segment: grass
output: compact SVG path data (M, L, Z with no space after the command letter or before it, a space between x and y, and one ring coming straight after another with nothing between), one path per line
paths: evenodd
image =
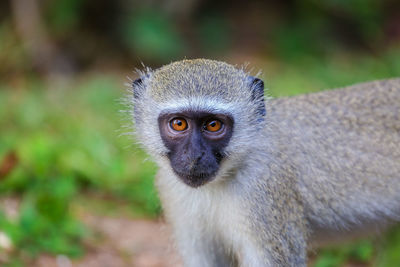
M116 216L121 213L128 213L132 216L154 218L160 214L160 206L153 185L153 179L156 167L130 137L122 135L130 131L122 126L129 125L129 119L118 111L125 107L118 101L124 94L123 78L113 75L99 75L85 75L74 82L53 85L47 84L29 77L16 87L0 83L0 163L11 155L16 155L16 164L0 181L0 195L20 199L20 215L16 218L10 218L5 211L0 213L0 229L10 237L14 245L9 264L22 265L21 258L33 258L40 253L63 254L79 257L85 253L83 243L89 231L80 223L78 215L80 207L88 207L100 213ZM364 81L400 76L400 49L394 49L381 55L375 56L337 54L322 59L308 58L298 58L285 63L270 60L260 65L265 71L264 77L271 96L287 96L316 91L327 88L339 87ZM400 229L395 229L383 240L368 239L338 247L322 250L314 260L314 267L340 266L353 262L361 264L379 266L395 266L399 263L400 239Z

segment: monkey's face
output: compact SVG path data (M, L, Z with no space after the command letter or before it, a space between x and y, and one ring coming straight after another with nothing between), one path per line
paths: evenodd
M261 80L250 75L243 70L222 62L200 59L196 60L188 60L172 63L154 71L149 70L132 83L133 87L132 102L134 106L133 114L135 121L137 139L162 168L170 168L182 182L192 187L198 187L215 180L215 184L230 181L229 176L239 170L241 165L246 164L247 156L258 148L261 137L259 133L266 124L266 108L264 102L264 85Z
M225 114L215 114L207 112L191 111L184 111L176 113L165 113L160 115L158 119L160 134L165 146L169 149L168 156L172 168L179 178L186 184L192 187L198 187L212 180L215 176L225 155L224 149L228 144L232 134L234 122L232 116Z

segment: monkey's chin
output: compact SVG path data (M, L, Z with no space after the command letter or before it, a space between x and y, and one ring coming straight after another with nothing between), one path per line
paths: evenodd
M179 172L178 172L174 170L174 171L182 182L183 182L187 185L194 188L197 188L211 181L215 178L215 173L205 173L187 174Z

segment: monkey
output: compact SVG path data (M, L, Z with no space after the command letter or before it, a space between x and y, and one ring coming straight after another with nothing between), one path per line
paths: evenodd
M222 62L208 59L187 59L171 63L153 71L149 69L141 73L140 77L132 82L132 114L138 141L152 157L159 167L155 181L166 220L171 224L175 243L185 266L194 267L221 266L307 266L307 249L327 237L346 236L351 232L361 230L366 232L400 221L400 78L364 83L344 88L297 96L273 99L264 95L264 81L248 73L245 69Z

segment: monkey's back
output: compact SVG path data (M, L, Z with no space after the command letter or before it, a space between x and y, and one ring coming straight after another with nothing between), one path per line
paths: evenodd
M370 225L383 216L392 219L400 219L400 79L386 80L359 84L338 90L332 90L289 98L271 100L268 105L267 116L269 111L270 124L277 126L282 149L281 153L285 153L297 170L298 187L305 203L306 216L314 229L327 230L349 229L360 224Z

